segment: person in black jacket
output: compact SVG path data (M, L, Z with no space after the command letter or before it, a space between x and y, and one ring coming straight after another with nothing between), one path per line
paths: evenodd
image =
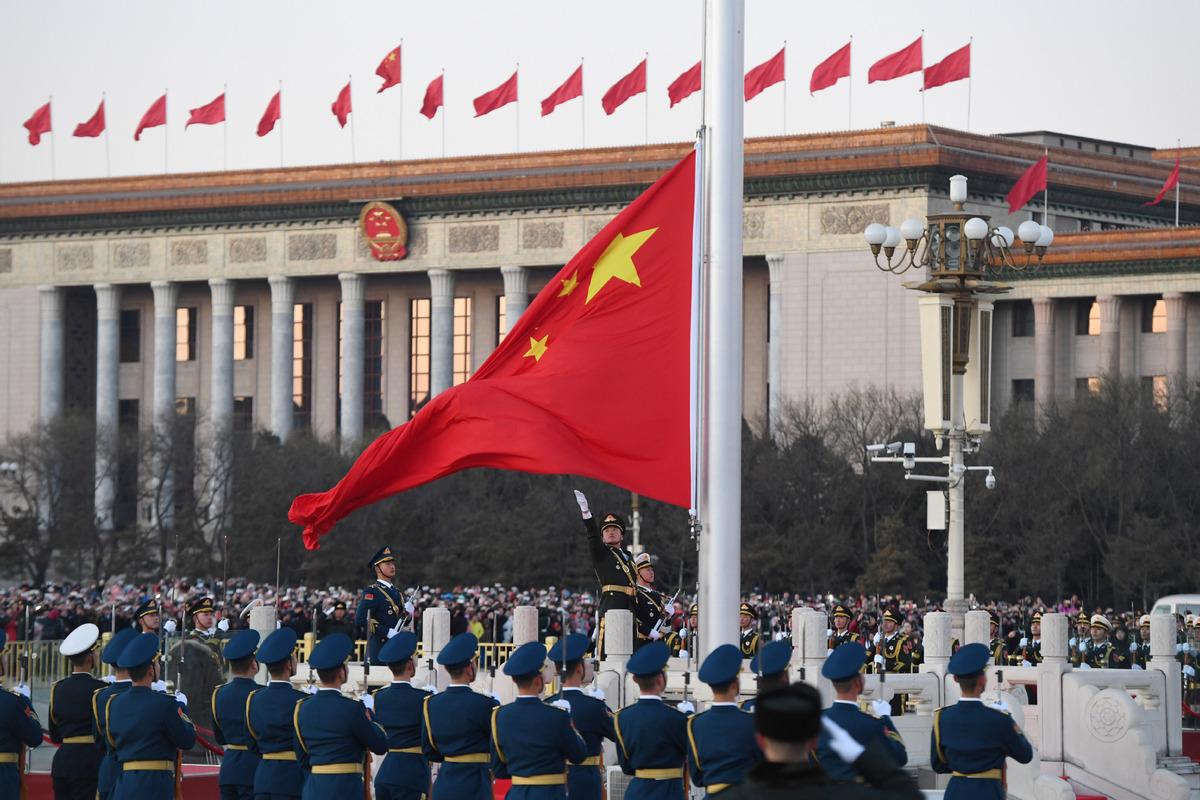
M97 663L96 647L100 634L97 625L87 623L79 626L61 643L60 650L70 661L73 669L72 674L52 685L49 709L49 734L52 741L60 745L53 758L51 773L55 800L91 800L96 797L100 765L105 755L104 747L94 738L92 698L94 693L106 687L106 683L95 678L92 673Z
M596 650L600 658L604 659L604 616L610 609L626 609L636 614L637 581L632 559L622 546L625 529L625 521L616 513L605 514L599 527L590 510L585 495L577 489L574 493L584 521L585 535L596 576L600 585L599 629Z

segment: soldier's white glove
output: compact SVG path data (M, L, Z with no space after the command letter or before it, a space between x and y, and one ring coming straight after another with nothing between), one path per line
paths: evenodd
M678 657L684 659L690 658L690 654L688 650L684 649L680 649Z
M665 615L669 618L675 615L675 607L673 603L667 602L664 607L664 611Z
M588 687L587 692L590 696L602 701L606 699L603 691L594 684Z
M431 693L432 694L438 694L438 688L434 685L430 684L423 687L423 690Z
M831 638L834 636L834 632L832 628L828 628L827 631L827 638Z
M161 680L157 680L152 682L150 687L152 691L161 692L166 692L167 689L165 681Z
M580 508L583 519L590 519L592 515L589 509L587 500L585 496L582 492L575 490L574 493L576 501Z
M1190 665L1185 665L1182 670L1184 674L1190 677L1195 677L1196 673L1195 669Z
M317 693L318 689L315 684L307 684L301 688L306 694L314 695Z
M849 732L827 717L822 716L821 723L829 737L829 745L839 757L847 764L852 764L863 754L865 747L851 736Z
M14 690L18 694L26 698L27 699L31 699L31 693L30 689L27 685L22 682L17 685Z
M176 629L176 624L174 620L167 620L162 626L164 631L168 634L173 634Z
M877 717L890 717L891 713L891 705L887 701L881 700L876 700L871 703L873 711Z
M386 638L390 640L392 638L397 635L399 631L395 628L392 628L387 631Z
M880 643L881 639L881 633L877 631L874 635L873 638L873 642L877 644Z
M1135 642L1131 642L1129 649L1130 653L1136 653L1138 649L1138 644Z
M1078 641L1077 638L1073 637L1069 639L1069 647L1073 647L1077 646Z
M404 609L406 614L410 616L414 614L415 608L414 604L410 601L406 601L404 605Z
M175 694L175 699L186 708L188 704L188 700L185 694L177 691Z
M1182 645L1182 650L1185 652L1190 652L1190 643L1186 642L1185 641Z
M827 657L831 656L833 653L835 651L831 648L827 648Z
M1027 637L1022 637L1019 642L1018 646L1023 648L1027 646L1028 642L1028 641Z
M991 707L999 711L1006 712L1010 710L1009 708L1002 698L998 698L996 702L990 704Z
M661 634L656 630L652 630L649 634L649 639L653 641L657 640L661 638Z
M498 693L494 692L488 692L487 695L491 697L498 703L503 703Z
M322 609L322 612L325 617L329 617L333 615L335 608L334 606L330 606L330 607Z
M685 641L688 637L688 628L684 628L679 631L679 637Z
M571 711L571 707L569 702L565 700L561 699L556 699L549 704L569 712Z
M1033 665L1027 660L1022 660L1021 665L1021 666L1025 667L1029 667Z
M1130 669L1137 670L1143 670L1142 666L1138 664L1133 664Z
M275 629L277 630L281 629L281 621L277 620L275 625Z
M115 682L115 675L107 675L103 677L104 682L111 684Z
M363 693L359 695L360 702L369 710L374 710L374 700L373 695L367 693Z
M1090 665L1086 663L1081 663L1080 666L1081 669L1091 669Z
M217 624L217 629L223 632L228 632L230 625L228 619L222 618Z
M873 662L881 666L885 666L886 661L882 654L876 654L874 657Z
M682 712L687 714L691 714L695 713L695 708L693 704L689 701L683 701L677 706L678 710Z

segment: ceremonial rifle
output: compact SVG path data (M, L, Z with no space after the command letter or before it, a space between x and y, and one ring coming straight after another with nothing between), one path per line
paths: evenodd
M665 613L665 605L664 607L664 614L658 621L652 629L652 632L661 633L661 629L668 618ZM675 601L679 594L678 589L677 591L668 604L673 607Z

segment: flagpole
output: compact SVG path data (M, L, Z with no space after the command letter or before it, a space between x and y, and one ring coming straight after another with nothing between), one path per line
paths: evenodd
M580 97L581 101L581 149L586 149L586 100L582 86L582 74L584 62L584 58L581 56L580 68L581 72L581 93Z
M355 145L355 122L354 117L356 116L353 112L351 107L350 119L351 129L352 159L352 163L357 163ZM351 87L352 81L352 73L348 77L348 87ZM352 108L352 87L350 91L351 106Z
M516 67L514 75L517 79L518 89L517 98L514 104L516 110L515 114L516 118L516 147L514 152L520 152L519 139L519 62L516 62Z
M170 101L164 101L164 108L164 174L169 174L169 154L168 135L169 127L166 123L167 109ZM164 98L166 98L170 87L164 88Z
M1049 228L1048 203L1048 187L1049 183L1048 178L1048 147L1043 151L1047 160L1047 174L1046 187L1044 190L1044 199L1043 222Z
M106 169L108 177L111 177L111 166L109 142L109 135L107 122L106 93L102 91L102 104L105 108L105 125L104 132L106 156Z
M1175 193L1175 227L1179 228L1179 196L1180 192L1179 187L1179 177L1176 178ZM1180 162L1181 144L1181 139L1177 139L1177 157L1176 166L1178 166Z
M649 97L648 64L648 51L644 51L644 55L646 66L646 86L644 104L645 145L648 144L649 132Z
M50 106L49 110L50 120L50 144L52 175L52 180L56 180L56 169L55 142L56 136L54 135L52 117L53 119L52 95L50 95L48 105Z
M967 131L970 132L971 104L971 93L972 81L970 73L968 73L967 82L968 80L968 91L967 114ZM969 40L968 46L969 52L973 52L973 35Z
M848 88L848 130L853 130L852 115L852 74L847 76L848 78L847 84ZM850 37L851 55L853 51L852 46L852 35Z
M924 29L922 29L920 38L921 42L922 56L922 80L923 82L921 94L922 100L922 124L926 124L926 118L925 97L926 93L924 90L924 60L923 56L924 52L924 43L923 41Z
M228 172L228 130L227 113L226 119L222 120L223 132L223 170ZM224 84L222 98L227 109L227 84Z
M401 80L400 87L399 114L398 147L398 159L403 161L403 83ZM400 38L400 44L401 74L403 74L402 60L403 54L403 38Z
M278 90L280 99L279 117L278 121L279 131L279 142L280 168L282 169L284 165L283 134L282 131L282 81L280 78Z
M783 87L784 95L782 107L783 109L783 135L786 135L787 127L786 123L787 117L787 92L786 67L783 82ZM785 65L786 63L786 40L783 40L783 51L785 55Z
M441 155L444 160L445 156L445 134L446 112L446 108L444 100L444 67L441 71L442 81L442 88L443 98L441 110L442 122L442 140Z

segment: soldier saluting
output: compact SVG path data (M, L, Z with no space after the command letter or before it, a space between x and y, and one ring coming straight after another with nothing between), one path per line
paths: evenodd
M637 583L632 559L622 546L625 524L623 519L615 513L605 514L599 528L589 509L587 498L577 489L574 493L584 521L585 534L601 593L599 608L600 619L596 652L604 658L604 620L606 612L613 609L623 609L636 613Z
M413 615L414 607L394 585L396 566L390 546L384 546L377 551L367 564L375 571L376 581L364 589L363 598L358 605L354 620L356 625L367 628L368 638L368 658L371 663L378 663L378 653L386 641L400 631L402 620Z

